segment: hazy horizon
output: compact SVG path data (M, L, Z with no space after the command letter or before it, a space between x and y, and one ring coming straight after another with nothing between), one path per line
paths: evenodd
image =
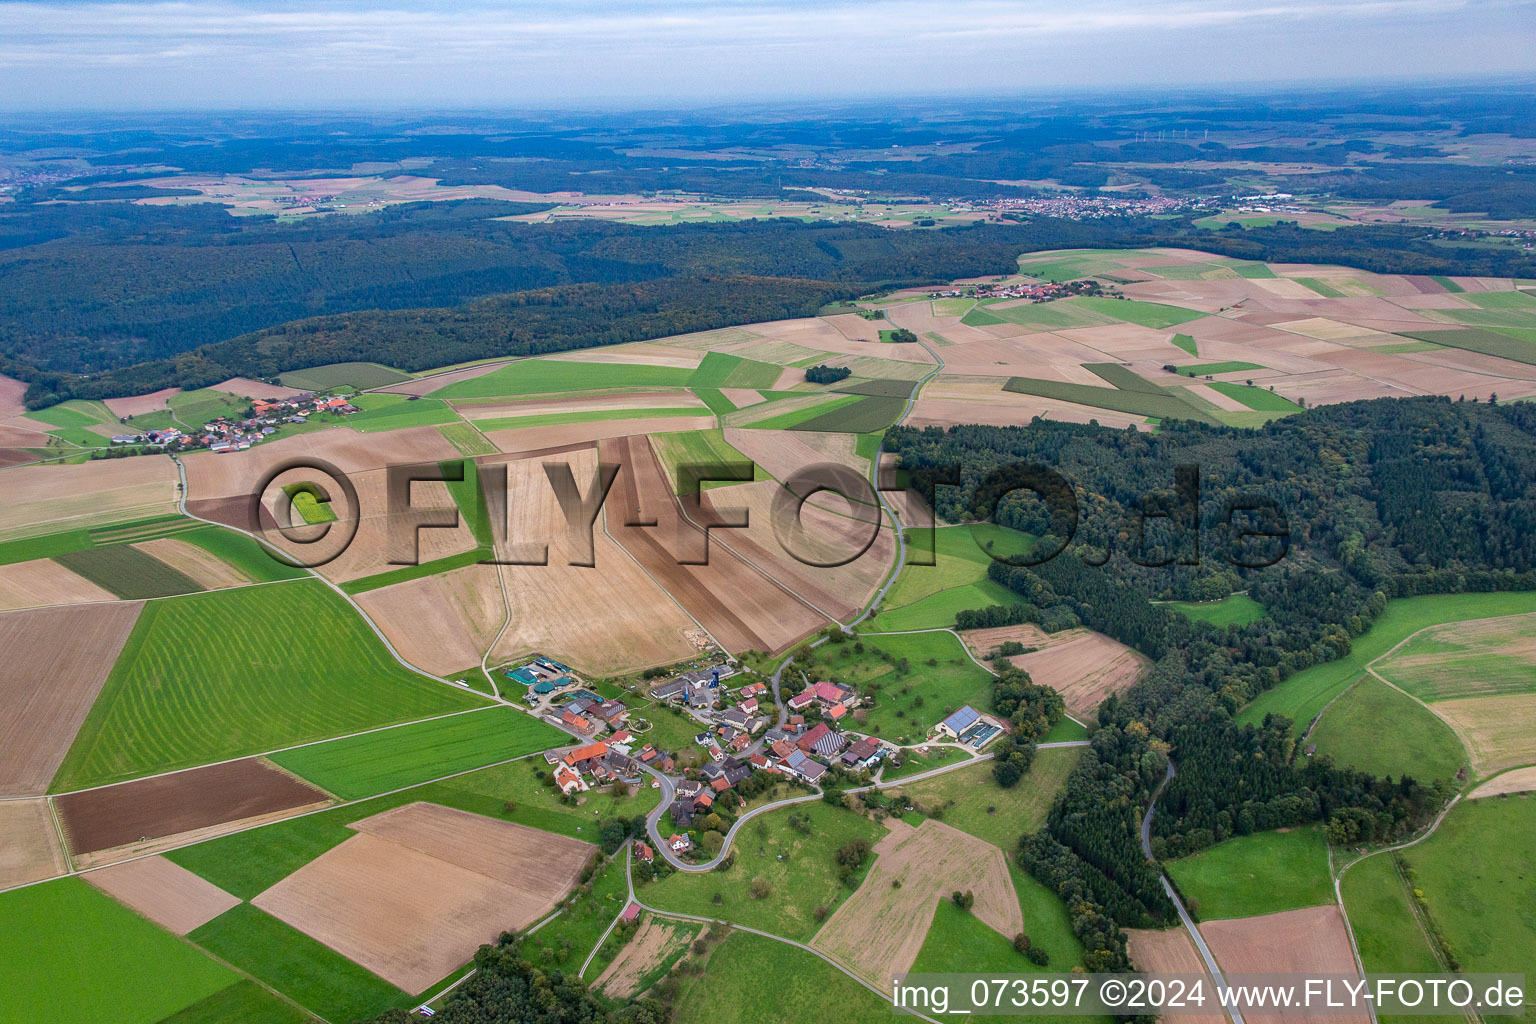
M1423 0L1347 0L1336 4L1282 0L1255 7L1224 0L1179 0L1130 6L1096 0L1075 4L908 0L829 5L754 0L732 3L585 2L552 9L527 3L404 6L359 0L305 5L261 1L127 3L0 1L0 107L10 110L325 110L670 108L762 102L856 102L917 98L954 99L1050 93L1281 88L1425 84L1428 80L1495 80L1536 74L1536 0L1442 3Z

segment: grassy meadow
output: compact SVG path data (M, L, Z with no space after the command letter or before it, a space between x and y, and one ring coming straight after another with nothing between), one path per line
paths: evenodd
M1271 831L1232 838L1188 857L1165 862L1165 866L1196 915L1203 920L1241 918L1324 904L1332 900L1326 841L1320 826L1309 826L1285 831Z

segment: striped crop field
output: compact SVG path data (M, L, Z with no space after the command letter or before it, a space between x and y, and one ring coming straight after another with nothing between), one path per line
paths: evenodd
M482 702L474 696L424 678L397 664L354 611L317 580L209 592L148 603L55 778L54 790L75 789L218 761L472 707Z

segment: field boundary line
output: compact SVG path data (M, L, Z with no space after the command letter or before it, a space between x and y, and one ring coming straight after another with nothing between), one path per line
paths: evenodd
M43 797L47 806L54 831L60 845L60 849L66 868L66 874L74 873L75 869L73 856L70 851L67 836L53 799L50 795Z

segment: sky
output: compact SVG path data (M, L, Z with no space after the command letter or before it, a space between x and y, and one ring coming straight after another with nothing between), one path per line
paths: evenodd
M1491 75L1536 76L1536 0L1074 0L1066 2L975 0L777 0L550 0L523 2L200 0L124 3L0 1L0 109L561 107L690 104L738 100L875 98L908 95L998 96L1067 90L1333 83L1367 80L1426 82Z

